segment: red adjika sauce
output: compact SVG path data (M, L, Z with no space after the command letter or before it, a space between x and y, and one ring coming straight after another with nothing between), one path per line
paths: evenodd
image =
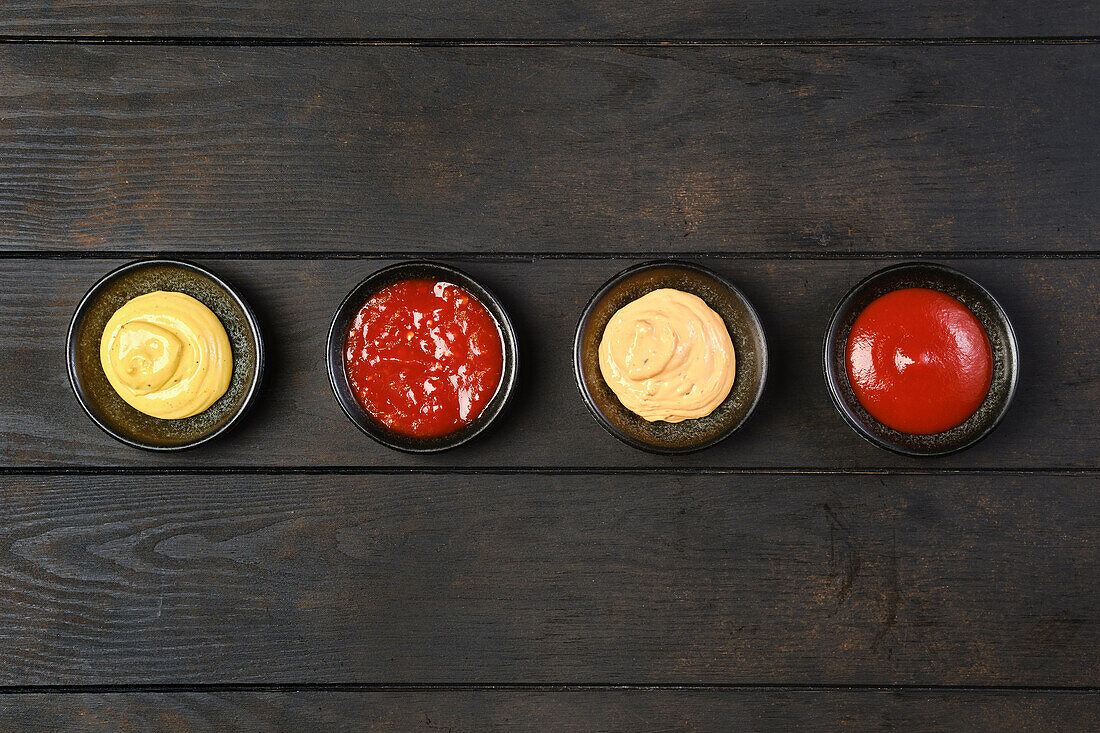
M987 334L976 316L956 298L932 289L908 288L891 292L873 301L856 318L847 341L846 360L849 381L860 403L876 420L893 429L910 434L932 434L945 431L964 423L982 404L991 385L993 357Z
M407 279L376 291L357 313L347 335L344 356L349 383L363 409L392 431L408 436L426 438L448 435L477 418L493 396L500 382L503 368L503 344L496 323L482 303L460 286L430 279Z

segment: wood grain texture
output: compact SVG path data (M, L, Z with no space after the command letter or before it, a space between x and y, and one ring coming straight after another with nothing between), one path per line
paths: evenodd
M405 474L389 476L274 476L2 477L0 512L0 684L311 683L696 683L1024 685L1097 687L1100 503L1096 475L809 476L439 476Z
M1096 729L1100 642L1098 413L1100 158L1100 44L444 47L0 44L0 677L0 729L532 729ZM251 37L679 39L1097 35L1100 17L1088 3L795 2L667 0L642 11L616 0L506 4L469 0L447 3L18 0L5 4L0 35ZM165 252L220 258L206 263L241 287L259 313L271 356L261 404L241 428L214 446L175 457L124 449L80 413L64 373L63 333L78 299L93 281L131 255ZM1014 318L1023 351L1021 389L1005 423L982 445L954 457L915 461L865 445L831 408L820 373L820 340L831 309L852 283L903 253L942 258L988 285ZM702 454L672 459L635 452L606 435L586 413L571 377L569 344L582 305L604 279L646 255L694 254L738 284L759 308L773 348L770 389L744 432ZM357 281L397 256L446 254L501 295L522 333L523 367L518 398L493 432L455 453L415 458L387 451L357 432L339 411L327 385L322 344L333 309ZM112 686L63 692L57 685Z
M0 260L0 376L0 465L11 467L331 467L335 466L448 468L515 467L606 469L758 468L869 469L1015 468L1098 469L1096 415L1100 405L1100 311L1088 305L1100 301L1100 260L945 260L985 284L1002 302L1015 325L1022 352L1020 387L1004 423L984 443L952 457L916 459L897 456L869 445L848 428L829 400L821 372L821 340L833 308L855 282L891 261L700 260L738 284L758 309L769 338L771 363L768 386L756 413L742 431L712 449L681 457L653 456L623 445L602 430L584 407L572 373L572 338L582 307L601 284L633 260L534 260L527 262L456 261L498 295L512 315L520 337L520 376L514 401L492 430L461 449L430 456L409 456L386 449L360 433L340 411L328 382L324 347L331 316L357 282L388 262L356 260L263 261L220 260L204 263L242 289L258 314L268 349L267 373L258 406L237 429L211 445L177 455L152 455L120 445L97 429L76 404L65 369L64 336L79 299L95 280L121 263L116 260Z
M832 730L855 731L909 730L1026 731L1093 731L1100 712L1100 698L1090 693L1062 692L802 690L574 690L570 691L445 690L314 691L79 694L21 694L0 696L0 726L25 731L57 731L77 725L83 730L117 733L152 730L182 730L467 731L717 731Z
M867 252L1096 252L1100 210L1100 45L911 47L469 48L345 47L286 48L6 45L0 54L0 251L354 252L359 253L693 252L836 253Z
M1014 0L975 0L962 5L944 0L841 0L834 2L795 0L741 0L737 2L670 0L648 3L643 11L627 0L493 2L485 0L382 2L378 0L262 0L198 0L186 3L155 0L9 0L0 23L0 33L35 35L111 35L224 37L286 36L311 38L336 37L381 38L404 37L451 38L775 38L1011 36L1075 36L1100 33L1100 20L1092 4L1059 0L1038 4Z

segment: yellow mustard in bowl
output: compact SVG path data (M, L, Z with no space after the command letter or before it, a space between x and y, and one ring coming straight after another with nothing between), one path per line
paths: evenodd
M123 400L142 413L161 419L181 419L201 413L217 401L228 389L232 374L232 353L227 333L216 315L205 305L191 296L177 292L155 291L131 299L113 314L104 328L100 344L101 364L109 382Z
M614 314L605 328L598 352L600 368L605 381L626 408L649 422L664 421L673 423L707 416L723 402L732 389L735 375L735 353L731 337L721 317L696 295L671 288L662 288L651 292L629 303Z

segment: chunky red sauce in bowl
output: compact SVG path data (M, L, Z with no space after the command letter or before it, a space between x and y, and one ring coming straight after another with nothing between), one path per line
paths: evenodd
M450 434L478 417L499 386L503 368L503 345L496 323L481 302L463 288L442 280L419 278L395 282L374 293L358 311L347 334L344 355L348 380L359 402L367 412L393 432L413 437L430 438Z
M431 452L457 447L480 433L501 413L514 388L517 374L518 352L514 327L497 298L462 271L441 264L417 261L387 267L366 278L345 299L335 314L329 333L327 355L330 380L339 405L357 427L385 446L408 452Z
M857 317L848 336L846 351L847 373L852 388L863 407L876 419L891 428L905 433L930 434L942 432L960 425L976 412L984 400L991 384L993 355L985 330L974 314L956 298L930 288L903 288L886 294L871 302Z

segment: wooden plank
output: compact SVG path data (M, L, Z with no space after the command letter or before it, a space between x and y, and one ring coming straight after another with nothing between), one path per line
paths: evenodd
M404 3L344 0L320 3L303 0L196 1L183 4L169 0L15 0L5 7L0 33L34 35L93 35L231 37L284 36L303 38L344 37L374 38L413 37L442 38L777 38L1019 36L1078 36L1100 32L1096 10L1087 3L1055 0L1041 4L979 0L962 5L944 0L918 0L914 2L856 0L828 3L799 0L741 0L737 2L669 0L648 4L642 13L635 5L614 0L495 3L488 0L458 0L446 3L412 0Z
M536 691L444 689L440 690L203 692L173 693L148 692L3 695L0 699L0 726L25 731L56 731L77 725L85 731L195 730L333 730L574 731L698 731L823 729L853 731L914 730L1021 731L1027 730L1094 731L1100 710L1094 693L1033 691L1019 692L982 691L774 690L566 690Z
M809 475L682 476L402 475L385 476L180 475L117 477L2 476L0 512L0 684L375 683L713 683L1097 686L1100 516L1096 475L813 476Z
M1100 45L910 47L701 47L601 48L215 47L7 45L0 52L0 251L386 252L768 252L1098 252L1100 131Z
M521 377L514 403L493 430L462 449L432 456L409 456L385 449L357 431L338 408L328 382L323 346L333 311L358 281L387 262L356 260L220 260L205 263L242 288L258 313L269 349L268 374L257 410L239 428L212 445L178 455L152 455L122 446L98 430L75 403L65 369L64 336L72 311L89 285L120 262L104 260L0 260L0 444L0 465L12 467L119 466L142 467L317 467L350 466L599 468L782 468L849 469L1032 468L1097 469L1096 414L1100 407L1100 312L1092 305L1100 299L1100 260L946 260L983 282L1002 301L1015 324L1022 351L1021 385L1007 419L985 442L959 455L937 459L904 458L871 446L849 429L831 404L820 372L821 342L832 309L852 284L890 261L804 260L702 260L740 286L757 306L770 339L772 368L765 398L746 428L719 446L685 457L654 456L629 448L605 433L585 410L572 374L572 338L583 305L602 282L633 261L537 259L525 262L457 261L499 295L515 320L521 343Z

